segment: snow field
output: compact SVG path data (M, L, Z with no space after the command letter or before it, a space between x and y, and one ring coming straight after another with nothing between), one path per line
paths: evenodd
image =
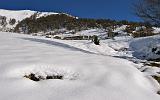
M69 44L68 41L62 41L58 40L46 39L42 37L34 37L26 35L18 34L4 33L0 33L0 68L0 100L10 100L12 97L12 100L54 100L103 100L159 100L160 96L156 94L157 90L158 90L156 82L147 77L136 68L137 65L127 60L108 56L100 55L84 50L79 46L80 48ZM62 74L67 78L64 80L45 80L37 82L28 79L23 77L25 73L26 74L32 72L37 73L44 76L48 74ZM71 78L77 78L74 80L68 80ZM72 43L75 43L79 41L77 41Z

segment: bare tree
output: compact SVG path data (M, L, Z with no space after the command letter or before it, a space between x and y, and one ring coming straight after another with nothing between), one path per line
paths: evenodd
M138 2L134 4L134 8L135 12L136 15L144 20L144 21L149 23L152 24L160 26L160 0L139 0Z

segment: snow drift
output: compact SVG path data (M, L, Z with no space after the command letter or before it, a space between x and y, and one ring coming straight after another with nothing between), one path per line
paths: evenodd
M143 38L134 39L130 44L130 48L135 52L133 52L133 56L134 56L141 59L156 59L160 58L160 36L158 35L154 35L156 36L152 36Z

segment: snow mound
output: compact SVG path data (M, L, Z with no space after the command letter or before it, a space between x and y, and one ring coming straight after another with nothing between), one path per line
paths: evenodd
M105 30L97 29L88 29L90 30L85 30L75 33L78 35L84 35L89 36L98 35L98 36L102 34L102 35L107 33L103 31Z
M116 28L113 32L124 33L125 28L126 30L127 25L123 25L121 26Z
M131 48L133 52L133 56L141 59L156 59L160 58L160 36L158 35L154 36L152 36L148 37L135 39L132 41L131 40L130 46L130 50Z
M65 68L59 66L60 68L54 66L54 65L41 64L38 64L34 65L30 65L26 67L24 65L24 68L18 68L14 70L10 71L10 76L15 77L23 77L30 78L28 77L34 74L35 76L35 78L39 78L38 82L39 81L41 80L52 79L56 79L71 80L75 80L79 78L79 74L69 69Z
M103 38L107 37L107 32L105 30L101 29L87 29L89 30L84 30L76 33L76 35L85 36L91 36L96 35L103 39Z

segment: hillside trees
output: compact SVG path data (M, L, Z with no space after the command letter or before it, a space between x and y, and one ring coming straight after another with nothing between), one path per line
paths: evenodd
M33 33L42 32L46 32L53 31L57 29L61 29L74 30L74 32L75 32L88 29L95 28L106 29L111 28L113 31L115 27L120 26L126 24L133 24L132 22L124 21L118 21L107 19L94 19L82 18L78 18L78 19L74 17L66 15L67 14L57 14L55 15L51 15L38 18L36 18L36 15L32 16L29 18L27 18L18 23L14 31L20 33L20 32L28 34Z

